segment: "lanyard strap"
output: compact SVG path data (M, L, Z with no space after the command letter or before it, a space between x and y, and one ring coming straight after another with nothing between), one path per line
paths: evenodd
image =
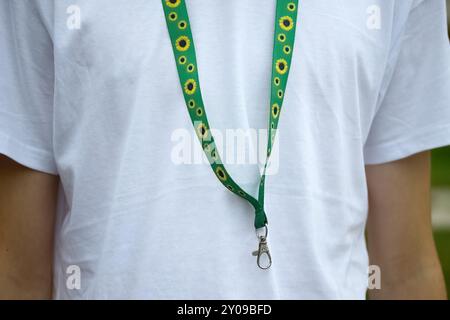
M267 154L263 172L260 178L259 190L257 199L250 195L235 182L227 171L222 162L211 132L201 93L195 49L188 13L185 0L162 0L167 25L172 45L178 72L179 78L189 115L203 150L213 170L220 182L232 192L246 200L254 207L255 211L254 225L256 229L266 227L267 217L264 208L264 190L266 171L275 138L281 111L291 63L292 54L294 46L298 4L298 0L277 0L274 33L274 38L269 116L268 133Z

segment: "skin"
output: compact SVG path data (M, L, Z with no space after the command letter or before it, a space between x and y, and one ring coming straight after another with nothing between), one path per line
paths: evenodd
M53 234L58 180L56 176L42 173L28 169L0 155L0 299L47 299L51 297L52 287Z
M429 152L425 152L397 161L379 165L367 166L366 170L369 190L369 215L367 229L367 234L370 263L381 267L381 290L369 290L369 297L375 299L445 299L446 295L442 272L433 241L430 217L430 169ZM34 171L21 166L4 157L0 159L0 299L51 299L52 273L53 235L58 177Z
M367 225L367 235L370 264L379 266L381 271L381 290L369 290L369 299L447 299L442 269L437 255L433 238L431 222L430 187L430 152L423 152L407 158L389 163L366 167L369 195L369 215Z

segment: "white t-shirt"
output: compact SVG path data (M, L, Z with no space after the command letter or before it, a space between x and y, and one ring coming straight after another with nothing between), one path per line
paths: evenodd
M160 0L55 0L25 1L1 0L0 5L0 152L28 167L61 176L55 244L54 297L60 299L111 298L222 298L226 299L365 298L368 262L364 234L368 205L364 165L387 162L450 143L450 53L443 0L300 0L297 34L279 129L277 170L266 179L266 207L269 223L269 245L274 263L268 271L259 270L251 253L258 245L253 226L253 211L249 204L222 187L207 163L179 161L179 145L192 133L191 145L198 146L182 94ZM200 80L210 123L219 133L227 129L265 129L268 116L275 0L187 0L197 53ZM249 192L255 193L259 175L257 162L229 163L230 174ZM70 276L80 274L79 288ZM245 152L253 143L245 143Z

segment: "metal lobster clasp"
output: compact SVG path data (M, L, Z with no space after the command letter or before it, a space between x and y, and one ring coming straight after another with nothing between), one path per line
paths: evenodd
M259 240L258 250L254 251L252 254L253 256L257 256L257 263L258 267L262 269L267 269L271 267L272 261L270 253L267 242L267 238L268 230L267 226L264 226L265 230L264 234L259 234L257 229L256 233Z

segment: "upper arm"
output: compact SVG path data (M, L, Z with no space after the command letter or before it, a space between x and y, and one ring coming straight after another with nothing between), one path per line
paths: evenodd
M369 197L368 236L369 250L372 260L376 260L381 256L392 261L397 261L410 254L422 250L422 246L429 248L431 236L430 183L430 159L429 152L423 152L407 158L389 163L367 166L366 171Z
M442 274L433 241L430 211L430 163L428 150L450 144L450 51L447 29L445 5L445 1L421 0L411 1L411 7L407 15L401 16L392 32L392 39L383 78L370 127L365 137L364 152L369 198L369 214L367 224L367 235L370 263L380 266L382 291L372 291L371 295L382 297L445 297L445 289L442 279Z
M1 155L0 156L0 298L50 298L52 286L53 240L53 233L55 214L58 181L58 177L26 168Z
M371 290L371 297L379 296L383 298L441 298L445 297L445 288L440 265L436 252L432 234L430 200L430 157L429 152L423 152L404 159L388 163L367 166L366 170L369 198L369 214L367 224L367 236L370 264L379 266L381 271L381 291Z
M36 297L49 298L51 293L53 230L58 179L56 163L54 159L53 140L54 64L51 15L51 1L0 1L0 157L0 297Z

